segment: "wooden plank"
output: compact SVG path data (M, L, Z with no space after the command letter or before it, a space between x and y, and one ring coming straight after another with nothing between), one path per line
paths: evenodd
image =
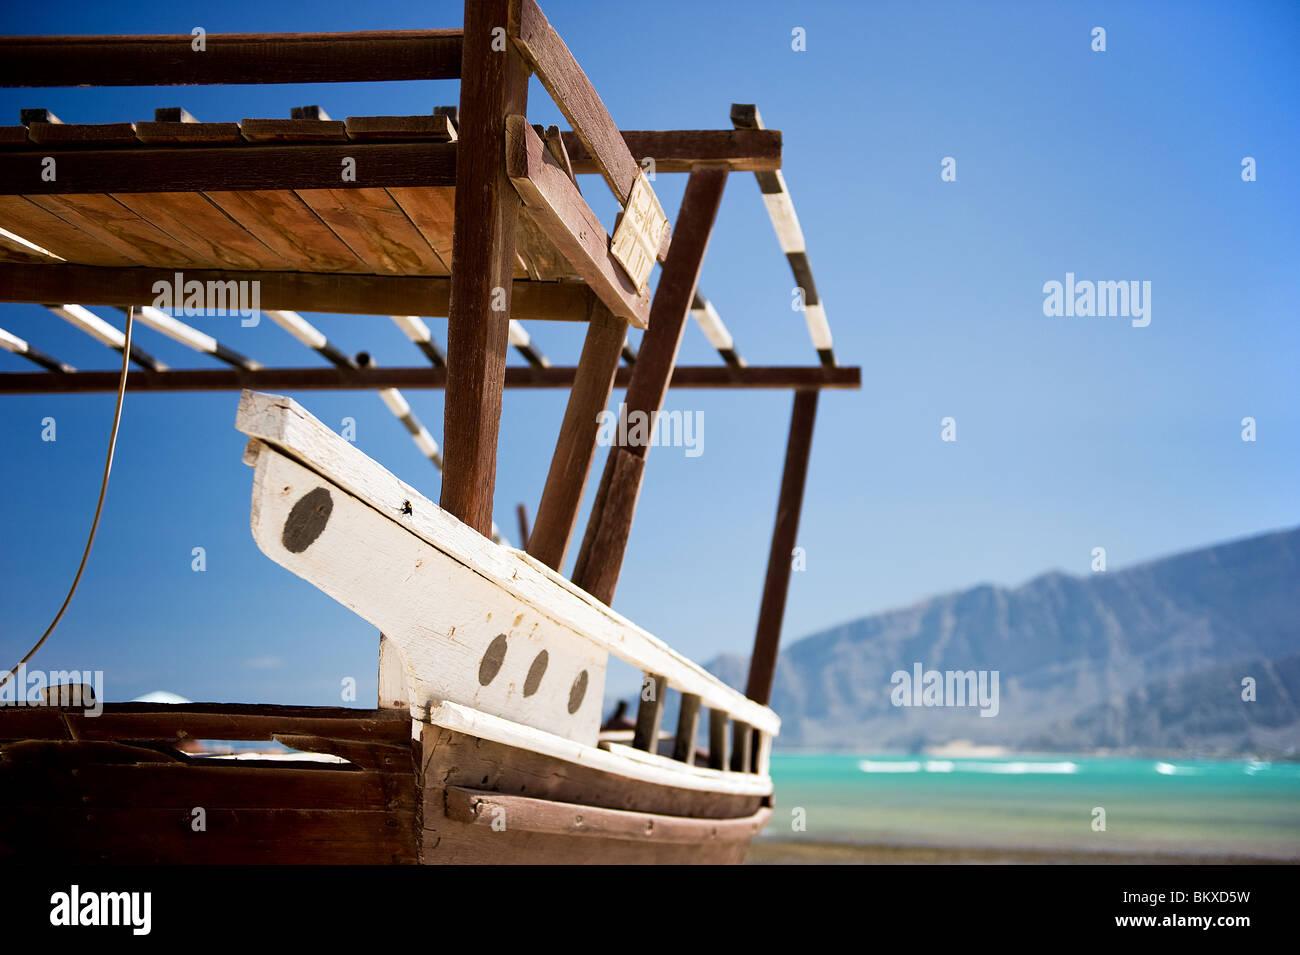
M695 756L701 705L701 699L696 694L682 693L678 724L674 742L673 758L693 765Z
M461 31L454 29L291 34L208 34L204 50L196 55L192 35L0 37L0 87L209 85L451 79L460 77Z
M310 271L337 271L362 272L366 269L353 251L328 228L297 194L287 191L256 191L244 192L210 191L205 196L235 222L269 248L292 268ZM275 308L263 296L262 307Z
M387 190L436 254L442 264L441 274L449 274L452 260L455 189L451 187L407 188L395 187Z
M216 266L247 270L276 270L285 268L289 264L202 193L127 193L111 197L192 252L199 261Z
M609 236L574 184L522 115L511 115L506 122L506 161L510 179L523 201L528 214L612 312L639 328L648 327L650 308L649 291L639 292L609 251Z
M670 379L728 172L725 167L712 166L699 168L689 176L677 222L676 233L655 293L648 331L633 369L625 402L627 414L642 414L652 421L661 409ZM611 447L575 569L574 581L606 604L612 602L639 494L647 446Z
M305 368L266 368L250 371L231 369L166 370L161 372L129 371L127 388L132 391L168 392L282 389L287 390L371 390L392 387L406 389L439 389L446 386L446 369L426 366L347 369L314 366ZM830 368L809 366L748 367L734 376L715 366L678 366L670 384L672 388L714 390L856 389L860 387L860 368L851 366ZM0 374L0 394L114 392L118 386L118 372L74 372L57 377L41 372ZM504 387L512 389L572 388L580 375L578 367L507 367ZM619 368L614 379L615 386L626 387L631 376L631 368ZM628 454L632 467L642 460ZM0 289L4 289L4 275L0 272ZM23 297L19 301L38 301L42 299ZM83 297L69 296L78 301L86 301ZM272 307L264 299L262 307Z
M614 317L603 304L598 304L593 311L548 472L531 537L527 539L527 550L535 558L557 571L562 569L577 521L600 430L599 414L606 409L618 370L627 324L624 320Z
M595 89L560 37L548 22L535 0L522 0L515 42L569 123L621 205L626 203L640 169Z
M750 774L734 774L686 764L624 745L609 743L605 749L567 739L450 702L430 703L424 722L457 732L536 753L562 762L585 766L627 780L701 792L743 796L769 796L772 791L771 779Z
M550 622L585 636L593 644L644 671L665 675L675 688L700 695L710 705L719 706L774 734L780 721L768 708L760 707L635 624L596 601L554 571L524 553L496 545L460 522L313 417L292 399L249 392L242 395L236 427L250 437L278 449L330 481L383 516L525 604L543 609ZM413 513L403 514L401 504L409 499Z
M438 142L454 142L457 138L457 131L449 116L444 113L440 114L406 116L381 116L347 117L345 127L348 138L357 141L385 141L426 140Z
M0 740L30 739L125 740L176 740L185 739L270 740L277 733L346 739L368 739L396 743L410 738L410 721L406 714L385 710L354 709L341 707L304 707L263 704L175 704L105 703L100 716L87 716L74 709L46 707L0 707Z
M442 260L386 190L365 188L354 190L300 190L297 194L353 253L368 272L384 274L446 275Z
M506 27L519 0L486 0L466 3L457 143L455 147L422 145L421 149L450 148L458 150L447 355L448 372L444 419L445 462L441 494L441 507L486 537L491 535L498 437L506 360L519 200L510 186L502 156L507 116L526 112L529 71L513 49L494 49L501 30Z
M813 390L799 390L795 395L776 516L753 650L747 681L746 696L765 705L770 699L791 572L792 552L796 545L800 514L807 473L819 394Z
M758 833L770 818L771 810L763 807L750 816L736 819L697 819L621 810L502 794L450 786L446 791L445 813L449 819L490 828L496 820L505 819L509 828L531 832L551 833L573 837L674 843L701 846L716 842L747 841Z
M180 144L185 145L226 143L227 144L244 143L238 123L218 122L199 123L175 121L136 122L135 127L136 138L142 143L150 145Z
M628 151L640 167L647 160L654 160L654 173L690 173L696 165L725 164L732 171L774 171L782 167L782 133L778 130L620 130ZM600 173L600 169L579 136L574 131L563 131L561 135L576 174Z
M135 145L137 141L133 124L129 123L94 124L73 124L38 122L28 126L28 138L33 143L41 145L100 145L104 146L121 145Z
M667 678L659 675L646 673L644 677L632 744L634 748L649 752L657 751L659 736L668 684Z
M709 708L709 748L708 767L716 771L725 771L730 765L728 724L729 720L727 712L721 709Z
M262 144L174 147L160 145L113 149L0 150L0 194L42 194L197 191L228 191L456 185L456 143L344 143L334 144ZM360 173L353 182L342 180L343 161L353 159ZM54 158L58 174L53 182L42 177L46 158Z
M0 126L0 148L19 148L27 146L29 143L26 126Z
M31 197L33 202L103 244L114 248L135 261L165 267L202 267L216 263L204 261L203 257L178 245L175 240L108 195L89 194L85 195L40 195Z
M264 554L379 628L401 654L413 706L435 700L453 701L570 739L594 741L599 729L607 652L580 633L552 619L546 608L467 568L458 556L423 540L404 524L403 502L409 500L413 511L433 510L434 504L415 494L386 502L362 502L322 475L265 446L256 457L252 513L253 537Z
M49 264L61 262L61 258L48 250L30 245L23 241L16 234L0 232L0 258L7 262L15 262L35 264Z
M345 124L341 121L311 119L245 118L239 124L242 138L249 142L342 142L348 139Z
M736 773L752 773L752 753L753 729L748 724L740 720L732 720L732 748L730 769Z
M366 315L387 314L447 315L451 282L446 277L315 274L305 272L188 270L184 278L202 282L238 280L259 283L262 308ZM128 305L152 301L155 281L174 282L174 271L154 268L114 268L73 265L14 265L0 271L0 302L73 302L89 305ZM511 299L513 317L523 320L583 321L588 317L592 295L583 283L514 281ZM57 254L86 255L86 241L77 230L25 200L0 196L0 225L29 238L29 233L56 240L54 248L35 239ZM572 383L572 374L551 377L548 369L538 381L543 386L567 386ZM11 201L42 218L11 216ZM298 245L276 244L276 249L294 253ZM20 217L24 226L5 226ZM338 241L325 229L328 240Z
M125 250L117 243L109 245L24 197L0 195L0 226L70 262L80 262L96 266L128 266L138 264L139 255L133 250ZM75 297L63 298L53 295L20 300L38 302L81 302ZM0 284L25 274L19 266L19 271L6 270L0 274Z

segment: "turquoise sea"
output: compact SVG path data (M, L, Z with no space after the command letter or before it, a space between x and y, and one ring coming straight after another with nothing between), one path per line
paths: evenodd
M773 754L771 765L777 805L764 837L822 842L1174 852L1201 855L1236 854L1300 860L1300 764L1245 761L1168 760L1082 756L1012 756L989 758ZM1104 810L1105 831L1094 830L1097 809ZM802 809L807 828L797 830Z

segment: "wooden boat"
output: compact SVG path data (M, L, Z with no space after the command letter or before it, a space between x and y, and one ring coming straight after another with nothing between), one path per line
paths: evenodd
M178 109L128 128L61 124L39 110L0 137L0 301L83 303L53 309L142 367L120 377L129 391L242 390L237 419L253 471L252 534L265 555L379 628L379 704L372 709L224 704L106 704L89 713L65 687L45 706L0 707L0 858L124 863L739 862L773 810L769 757L780 719L767 707L819 390L858 386L859 370L838 366L780 167L780 134L766 130L753 107L733 107L733 130L620 133L578 64L532 0L467 0L464 30L210 38L204 57L179 56L192 38L0 38L0 84L37 86L461 78L460 106L425 117L378 117L199 123ZM749 685L739 693L610 608L646 462L646 445L611 447L571 581L561 575L597 443L597 416L621 384L627 413L656 414L671 387L791 388L796 398ZM699 270L729 171L754 171L800 289L821 365L757 368L745 365L719 316L698 291ZM229 370L169 370L86 306L142 307L178 268L198 284L256 282L267 314L336 367L264 368L169 315L144 311L141 322L231 366ZM519 550L504 544L491 516L497 433L503 387L568 387L571 393L534 526ZM376 389L443 473L441 500L435 504L274 389ZM428 358L427 368L379 368L347 358L293 310L391 313ZM118 374L76 371L7 332L0 341L46 370L0 374L0 393L117 390ZM601 710L611 654L646 675L634 729L601 731ZM577 367L551 367L518 322L585 320L587 338ZM397 388L446 388L445 451L440 452ZM671 230L633 149L665 172L690 174L676 226ZM528 74L538 74L575 131L531 127L523 118ZM610 236L580 195L575 175L600 172L624 210ZM716 368L675 365L684 325L693 314L725 362ZM194 745L203 740L273 740L296 752L268 758L221 758ZM444 357L417 315L448 315L448 351ZM668 696L680 697L675 731L660 730ZM365 171L361 181L338 181L340 159ZM627 350L628 326L646 329L639 356ZM40 178L41 162L52 155L62 171L56 181ZM664 267L652 296L647 278L656 258ZM530 366L505 367L510 344Z

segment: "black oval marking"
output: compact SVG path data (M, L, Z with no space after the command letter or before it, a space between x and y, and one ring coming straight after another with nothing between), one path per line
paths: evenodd
M526 677L523 688L523 697L529 697L537 691L547 667L549 657L547 651L543 649L537 655L531 665Z
M491 683L502 667L507 649L507 638L505 634L501 634L494 638L485 652L480 664L478 678L481 685L485 686Z
M283 528L282 543L286 550L292 553L300 553L306 550L322 533L332 513L333 502L329 491L324 487L317 487L300 498L293 506Z
M568 705L568 712L573 715L580 707L584 698L588 683L588 672L584 669L579 674L572 685L569 696Z

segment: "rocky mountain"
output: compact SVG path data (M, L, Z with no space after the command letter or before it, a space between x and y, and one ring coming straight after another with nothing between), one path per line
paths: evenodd
M900 609L859 619L786 645L778 662L772 704L784 721L778 747L789 749L914 750L958 740L1029 750L1098 750L1275 756L1300 755L1300 527L1188 552L1133 567L1079 578L1053 571L1012 589L983 585ZM933 692L927 701L955 703L967 671L985 671L989 691L996 673L996 716L969 705L894 705L927 703L924 692L890 679L903 670L910 682L917 664ZM747 660L726 655L708 668L734 686L743 686Z

